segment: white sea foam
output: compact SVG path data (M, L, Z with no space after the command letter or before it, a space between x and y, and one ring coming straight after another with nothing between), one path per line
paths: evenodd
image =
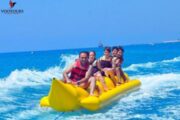
M7 88L5 89L12 88L19 88L27 86L33 86L46 84L50 84L51 78L55 77L58 78L62 78L62 74L63 70L69 66L77 57L77 55L67 55L69 56L62 55L61 58L62 58L61 62L65 62L65 66L62 68L58 66L52 67L44 71L41 71L26 69L12 71L8 77L1 79L0 80L0 88Z
M125 71L138 71L139 68L153 68L156 64L156 62L147 62L149 63L137 64L133 64L123 69Z
M12 71L8 77L0 79L0 99L0 112L7 111L14 109L14 107L19 107L17 106L9 107L5 107L8 105L5 105L8 103L11 105L13 101L18 100L18 98L10 93L21 94L22 94L21 91L22 88L27 87L35 86L50 85L51 83L51 79L54 77L61 79L62 77L62 73L65 67L66 69L77 57L77 55L67 55L69 56L63 55L62 54L60 63L64 62L65 64L66 65L62 68L59 66L55 66L48 69L44 71L32 70L28 69L16 70ZM7 103L5 104L1 103L1 101L4 102L4 101Z
M128 95L119 100L118 103L108 110L104 112L103 110L99 112L91 114L84 114L79 112L75 112L74 114L64 116L63 120L85 120L83 119L90 120L104 120L104 119L108 120L112 120L112 119L116 120L120 119L124 120L133 119L156 119L165 120L169 119L169 120L180 117L179 116L179 110L180 108L176 108L176 105L173 105L166 108L161 109L157 110L164 115L160 116L158 114L154 113L149 114L143 113L132 113L133 109L141 108L145 107L146 109L145 110L153 111L154 107L153 109L150 103L149 105L147 101L152 101L153 97L158 97L163 99L168 97L171 94L170 91L175 90L180 90L180 74L170 73L166 73L168 74L152 74L146 75L134 76L131 78L137 78L141 80L142 84L141 89ZM167 114L167 115L164 114L168 113ZM174 96L176 95L175 93Z
M150 115L134 113L131 116L131 110L137 107L141 106L146 105L146 101L150 100L154 97L158 97L165 98L171 93L169 92L176 89L180 89L180 74L178 73L167 73L165 74L151 74L135 76L129 76L132 78L137 78L141 80L142 84L141 89L138 91L134 92L123 98L119 101L117 105L113 106L113 108L105 112L100 112L92 114L80 114L76 111L74 115L65 117L62 119L67 119L71 120L78 119L87 119L85 120L92 119L96 120L105 119L130 119L134 118L138 119L148 119L146 118L155 119L165 119L175 117L180 114L177 114L179 110L172 106L171 108L162 109L158 110L163 113L168 109L170 109L172 113L173 111L173 116L164 116L160 117L156 114L148 114ZM65 62L65 65L62 69L58 66L50 68L44 71L30 70L29 69L17 70L13 71L9 76L5 78L0 80L0 89L4 91L2 92L1 90L0 97L2 98L9 98L10 102L15 96L11 96L11 92L15 90L20 89L24 87L29 86L50 85L52 77L56 77L61 78L60 74L62 74L62 71L70 65L77 57L77 55L73 55L65 56L67 55L62 55L61 57L62 61L60 62ZM44 113L41 108L40 109L38 105L34 107L30 107L29 109L22 111L18 111L20 112L15 115L13 113L9 119L13 120L17 118L18 119L26 119L30 118L34 116L42 116L41 118L44 119L48 118L48 116L45 118L42 117ZM1 112L7 112L5 111L16 109L14 108L18 107L10 104L6 109L6 105L1 105L0 113ZM155 63L146 63L146 67L152 67L157 64ZM139 65L134 68L143 67L143 64ZM53 118L51 113L49 116L49 118ZM8 96L12 97L12 99L11 100ZM149 109L153 109L150 107L149 105ZM19 91L14 91L17 92ZM19 94L21 93L16 93Z
M145 106L149 106L146 103L146 101L150 100L154 97L159 97L164 98L168 96L169 95L169 91L177 89L180 89L180 74L170 73L167 74L153 74L136 76L132 76L132 78L137 78L141 80L142 84L141 89L138 91L132 93L125 97L120 100L119 100L118 104L114 106L110 109L105 112L101 112L90 114L86 114L78 112L71 113L67 113L66 115L61 117L65 120L77 120L75 119L84 120L82 119L90 120L94 119L95 120L101 120L105 119L109 120L114 119L118 119L120 118L124 120L129 119L159 119L163 120L167 119L176 118L178 114L179 110L172 106L172 107L162 109L158 110L164 114L166 110L167 109L171 110L172 113L173 111L173 115L169 114L166 116L164 115L160 117L159 115L153 113L151 114L143 114L135 113L131 114L132 109L139 107ZM23 119L30 118L30 117L42 115L43 117L43 111L37 107L34 108L30 110L20 111L18 114L11 118L11 120L16 119L14 118ZM48 118L53 118L51 113L50 112ZM153 109L150 105L148 109ZM41 117L43 119L47 119L42 117Z
M158 65L166 63L171 63L180 62L180 56L176 57L172 59L159 61L157 62L151 62L136 64L132 64L129 66L123 69L125 71L138 71L139 68L153 68L157 66Z
M18 112L18 114L12 114L14 115L10 114L9 113L8 120L18 120L16 119L20 120L29 119L35 116L37 116L41 114L41 115L44 114L48 114L46 113L53 111L50 109L43 110L42 107L41 109L39 105L37 105L33 107L23 111Z
M0 107L0 113L4 113L10 111L8 110L12 110L16 108L16 106L14 105L6 105L6 107Z
M60 56L60 60L61 62L59 63L65 63L65 65L63 69L63 70L67 68L67 67L73 63L73 61L76 61L74 60L78 58L78 55L62 55Z
M42 72L41 71L25 69L20 70L16 70L12 72L11 73L9 76L0 80L0 88L4 89L13 88L19 88L27 86L32 86L46 84L50 83L50 79L53 77L55 77L59 78L60 74L63 71L58 67L54 67Z
M173 105L175 106L169 105L171 106L167 106L167 107L160 110L163 114L164 113L163 117L167 118L180 119L180 111L179 113L180 109L180 105Z
M172 90L173 88L175 89L179 89L180 87L180 74L174 73L169 73L165 74L153 74L137 76L133 76L132 78L137 78L141 80L142 84L141 89L142 93L138 95L140 96L139 97L143 99L144 98L152 97L157 96L166 97L167 94L166 94L168 90ZM134 97L136 98L139 96ZM163 89L163 90L160 89L164 88Z
M12 71L8 77L1 79L0 80L0 88L20 88L26 86L32 86L46 84L50 84L51 78L55 77L60 78L62 78L62 71L70 65L77 57L77 55L62 55L61 58L61 62L65 62L65 66L62 68L61 68L58 66L53 67L48 69L44 71L41 71L26 69ZM151 68L157 64L157 62L147 62L149 63L139 64L133 64L128 67L124 69L125 71L132 70L138 70L138 68ZM165 60L162 62L178 62L180 59L180 57L176 57L176 58L169 60Z
M168 60L163 60L162 62L168 63L173 62L180 62L180 56L178 57L176 57L172 59Z

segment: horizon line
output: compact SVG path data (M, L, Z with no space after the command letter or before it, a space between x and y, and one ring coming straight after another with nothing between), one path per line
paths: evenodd
M44 49L38 50L31 50L19 51L15 51L1 52L0 50L0 54L7 54L16 53L20 53L35 52L40 52L53 51L66 50L81 49L94 48L98 48L98 46L93 46L95 47L91 46L93 47L87 47L73 48L65 48L61 49L59 48L55 49L51 49L43 50ZM131 44L126 44L120 46L128 47L126 46L137 45L150 45L159 44L172 43L176 43L180 42L179 40L171 40L173 41L177 41L175 42L167 42L165 41L153 43L145 43ZM116 46L114 45L109 46L107 45L103 45L103 48L107 46L110 47Z

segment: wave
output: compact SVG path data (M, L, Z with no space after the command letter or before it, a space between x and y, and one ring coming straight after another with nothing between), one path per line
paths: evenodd
M6 107L0 107L0 112L3 113L4 113L10 110L11 108L11 110L16 109L16 106L14 105L6 105Z
M168 74L152 74L136 76L132 76L132 78L137 78L141 80L142 84L140 90L127 95L121 99L111 108L105 108L102 110L93 114L92 113L86 114L81 115L79 112L75 112L72 116L68 116L68 112L65 117L64 115L64 120L72 119L85 120L83 119L90 120L101 120L105 119L109 120L114 119L120 119L124 120L135 119L159 119L163 120L172 119L177 119L179 116L179 108L176 108L177 104L165 106L165 107L161 106L158 108L153 108L152 103L154 106L154 97L157 97L163 99L168 98L168 95L172 94L171 91L174 90L180 89L180 84L179 77L180 79L180 74L170 73L166 73ZM141 112L145 110L147 111L145 112ZM175 93L174 96L176 96ZM85 111L80 111L83 112Z
M45 85L46 86L47 84L49 87L51 83L51 79L54 77L61 79L62 77L62 73L66 67L67 68L77 57L77 55L61 55L60 58L60 66L55 66L48 69L44 71L32 70L28 69L16 70L12 71L8 77L2 78L0 80L0 91L1 89L0 96L0 105L1 107L0 112L5 113L6 113L19 107L19 106L12 104L16 101L18 101L19 97L16 96L16 94L19 95L23 94L23 88L30 87L32 87L33 85L34 88ZM62 68L61 64L64 63L64 65ZM22 115L24 114L26 113L22 113ZM37 104L39 101L38 99ZM30 112L29 110L28 112Z
M51 78L55 77L58 78L62 78L62 73L69 65L73 63L73 61L79 56L75 55L61 55L60 57L60 66L56 66L50 68L44 71L32 70L28 69L16 70L12 71L9 76L5 78L1 78L0 81L0 88L4 89L11 88L19 88L27 86L43 85L50 84ZM140 64L133 64L123 69L123 70L128 71L137 71L139 67L140 68L151 68L162 62L178 62L180 61L180 57L178 57L168 60L164 60L160 62L151 62ZM63 64L64 62L64 66L63 67L59 67Z
M102 111L95 114L88 114L81 116L79 116L79 115L67 118L68 119L84 119L89 120L93 119L95 120L106 119L110 120L111 119L121 119L125 120L134 119L159 119L166 120L172 118L178 118L179 116L179 109L180 108L176 109L177 104L171 105L171 107L160 107L155 110L152 105L154 100L153 101L154 97L157 97L163 99L168 98L168 95L172 94L171 91L174 90L180 90L180 84L179 77L180 79L180 74L170 73L166 73L168 74L152 74L136 76L132 76L132 78L137 78L141 80L142 84L140 90L127 95L121 99L111 108L105 112L102 109ZM156 112L148 113L148 110L153 111L153 110L158 112ZM140 111L145 111L143 110L147 110L146 112L142 112ZM137 110L140 112L133 112ZM170 111L167 109L171 108ZM158 115L160 114L158 113L162 114L164 115ZM176 96L176 94L173 95ZM170 112L172 111L173 113Z
M59 66L55 66L48 69L44 71L32 70L28 69L16 70L12 71L8 77L1 79L0 80L0 88L20 88L26 86L30 86L41 85L50 84L51 78L55 77L58 78L62 78L62 74L63 70L69 66L77 57L76 55L72 55L64 56L66 55L61 55L61 62L59 63L65 63L64 67L62 68Z
M47 116L48 113L52 111L53 110L47 109L43 109L38 105L35 106L29 109L22 111L20 111L17 115L16 113L13 117L12 115L8 116L8 120L18 120L16 119L20 120L31 119L33 117L37 116L42 115L46 116L46 119L50 119L54 118L54 115L53 117ZM44 117L41 117L41 119L44 118L45 119Z
M139 68L152 68L157 66L158 65L165 63L171 63L180 62L180 56L176 57L172 59L159 61L157 62L151 62L136 64L132 64L129 66L123 69L125 71L138 71Z
M153 68L156 64L156 62L147 62L149 63L137 64L133 64L123 69L125 71L138 71L139 68Z
M58 77L59 79L59 74L63 71L58 67L53 67L55 68L51 68L43 72L41 71L25 69L20 70L16 70L12 72L11 73L9 76L0 80L0 88L18 88L26 86L32 86L37 85L48 84L48 83L52 77Z
M67 68L67 67L73 63L73 61L76 61L74 60L78 58L78 55L70 55L72 54L66 55L68 54L64 55L64 54L60 56L60 67L61 65L61 64L65 63L64 68L63 66L63 70Z
M36 87L44 85L50 86L52 77L62 78L62 74L63 70L69 66L78 56L76 55L61 55L60 57L60 66L55 66L48 69L44 71L32 70L28 69L16 70L12 72L9 76L0 80L0 87L1 91L0 95L1 101L7 101L9 105L5 104L0 104L1 106L0 112L5 113L9 114L9 118L12 120L17 118L20 119L27 119L37 116L42 116L39 118L54 118L54 114L47 115L49 111L44 111L38 107L39 99L34 101L29 105L25 105L29 108L10 114L8 113L8 111L15 110L20 106L14 105L12 101L19 99L15 96L10 93L13 92L19 94L23 94L20 90L25 87L31 86ZM120 100L117 105L113 106L113 108L104 113L105 112L100 112L93 114L85 114L79 117L79 113L75 112L76 116L69 116L67 115L65 119L92 119L90 118L97 119L112 119L110 118L118 119L120 118L125 119L129 119L138 118L136 119L158 118L158 114L152 114L148 115L144 114L132 114L130 113L132 109L145 105L147 105L147 101L153 99L153 97L166 98L170 95L172 90L180 90L180 73L167 73L165 74L150 74L135 76L130 76L130 78L136 78L141 79L142 85L139 91L132 93L125 97ZM145 67L150 68L155 67L158 62L147 62L149 63L131 65L133 69L132 70ZM170 59L168 62L177 62L180 57L175 57L177 58ZM167 107L163 109L160 109L157 111L165 113ZM178 109L172 109L175 113L174 115L175 117ZM167 119L167 116L163 116L163 119ZM32 106L33 102L36 105ZM162 62L166 62L168 61L160 61ZM45 115L47 117L42 117Z
M134 113L132 114L133 109L139 108L140 109L144 106L148 107L149 105L149 108L153 109L151 105L147 102L152 100L155 96L156 97L163 99L168 97L168 95L172 94L171 91L174 90L180 89L180 84L179 77L180 79L180 74L170 73L166 73L168 74L152 74L136 76L132 76L132 78L137 78L141 80L142 84L140 90L132 93L119 100L113 107L105 112L103 111L105 110L99 110L101 111L92 114L82 110L83 116L80 112L76 111L72 113L67 113L66 115L62 116L64 120L73 119L92 119L96 120L103 119L117 119L121 118L122 119L150 119L160 118L158 114L158 113L147 114L143 112L144 113ZM42 108L35 107L29 110L21 111L17 114L15 118L24 119L28 117L38 116L42 116L41 119L51 118L51 119L54 118L51 112L49 111L47 112L49 115L44 118L43 118L44 114L44 112L40 109ZM169 113L171 112L167 112L168 107L157 109L158 112L163 113L163 116L161 116L161 119L174 118L178 117L179 109L176 109L176 105L172 105L170 110L174 113L172 114ZM170 116L165 116L166 112Z
M132 76L132 78L136 78L140 79L142 83L141 90L142 90L145 95L146 93L145 97L148 93L151 96L155 96L159 94L161 94L161 97L166 97L167 95L168 94L163 94L161 93L166 93L168 89L169 90L176 88L174 89L180 89L180 85L179 82L180 84L179 78L180 80L180 74L178 73L167 73L165 74L152 74L136 76ZM157 93L158 92L154 92L158 89L163 89L161 88L166 88L166 90L160 91ZM140 96L143 96L143 94L140 94ZM153 95L150 94L153 93Z
M178 57L176 57L172 59L168 60L163 60L162 62L166 63L179 62L180 62L180 56Z

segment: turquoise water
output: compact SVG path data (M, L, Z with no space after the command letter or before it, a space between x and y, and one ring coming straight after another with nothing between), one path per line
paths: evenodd
M161 43L163 44L145 45L135 45L125 46L125 59L123 67L124 71L128 73L131 78L137 78L141 80L142 84L140 90L129 94L108 106L96 112L91 112L82 109L77 111L65 113L57 112L49 108L41 108L39 105L40 98L48 94L51 83L51 78L53 77L62 78L62 71L78 57L78 52L84 50L95 50L98 57L102 55L103 50L99 48L76 49L72 50L64 50L31 52L11 53L1 53L0 56L0 119L4 120L30 120L34 119L45 120L49 119L54 120L54 119L59 120L61 119L66 120L75 120L79 119L94 120L98 119L99 120L119 120L148 119L146 120L157 119L163 120L172 119L180 119L180 50L179 52L180 43Z

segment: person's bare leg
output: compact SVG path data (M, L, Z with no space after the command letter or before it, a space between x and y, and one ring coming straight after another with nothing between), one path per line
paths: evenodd
M119 67L118 69L117 67L115 71L118 79L118 81L117 85L119 85L123 83L121 80L121 75Z
M100 72L97 72L96 75L96 77L98 77L102 85L104 90L107 91L108 89L108 88L103 77ZM101 90L101 92L102 92L102 91Z
M116 85L116 80L114 75L113 70L106 70L105 73L107 77L111 76L110 77L115 87Z
M124 81L124 82L128 82L128 80L125 75L121 68L120 69L120 73Z
M91 77L89 78L90 86L90 94L91 96L94 95L94 91L96 86L96 82L95 77Z
M108 88L103 77L104 76L100 76L99 78L102 85L105 91L108 91Z

